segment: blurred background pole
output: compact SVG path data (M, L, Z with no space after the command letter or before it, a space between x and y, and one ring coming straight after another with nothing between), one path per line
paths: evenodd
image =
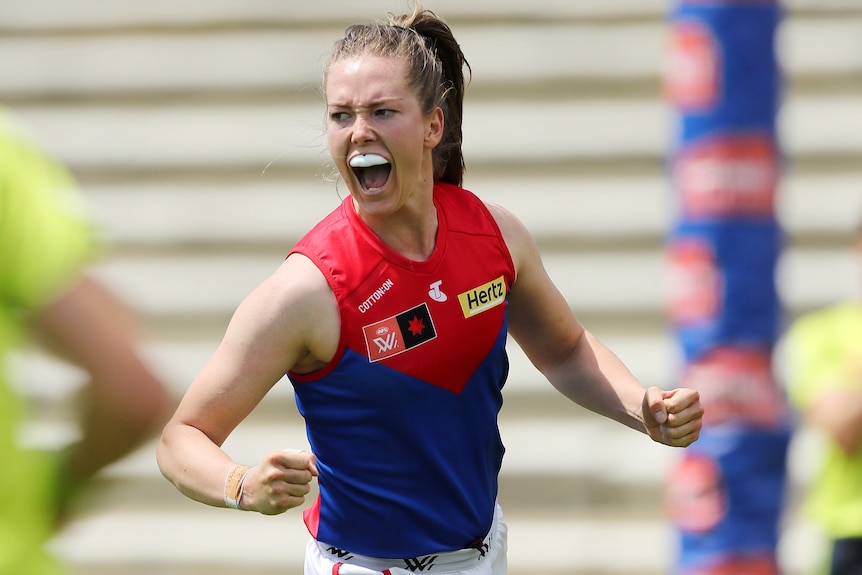
M677 575L714 575L725 574L770 575L779 573L777 548L786 481L785 466L790 433L788 411L772 368L772 353L780 331L781 309L774 276L782 245L782 235L775 208L781 172L781 148L776 128L783 82L774 44L782 12L777 0L681 1L673 6L665 94L673 109L674 137L667 161L676 212L668 240L670 283L669 318L681 352L680 384L700 390L707 413L704 432L700 440L685 453L669 478L666 494L667 510L676 530L678 545L674 571Z

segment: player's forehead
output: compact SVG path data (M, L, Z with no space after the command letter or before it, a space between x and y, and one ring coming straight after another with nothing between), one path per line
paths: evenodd
M402 59L395 57L371 56L359 56L340 59L330 64L324 88L327 104L349 106L360 105L369 105L388 102L397 103L413 97L412 91L408 87L406 75L406 67Z

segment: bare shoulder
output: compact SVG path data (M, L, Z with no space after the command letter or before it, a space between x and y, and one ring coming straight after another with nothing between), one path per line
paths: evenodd
M523 226L519 219L508 209L498 204L486 202L485 204L498 225L505 234L508 229L512 227Z
M271 277L272 288L276 291L275 295L289 299L298 298L304 299L306 303L313 304L315 299L333 294L322 272L310 259L300 253L293 253L285 259Z
M340 317L336 298L324 275L316 265L304 255L294 253L287 257L274 276L278 284L290 300L294 311L294 317L298 316L306 336L307 354L299 359L293 369L299 372L309 372L320 368L330 361L337 351L340 337Z
M266 317L257 317L257 320L278 321L282 319L292 321L307 308L322 305L329 287L323 275L312 262L303 256L294 254L285 259L274 272L252 291L242 304L240 309L256 314L266 314Z
M538 258L538 249L531 233L522 221L510 210L497 204L485 203L498 225L515 264L516 270L521 270L522 265Z
M301 254L292 254L284 260L274 273L252 292L241 307L245 316L253 318L259 329L267 332L269 341L281 342L281 347L292 352L288 354L293 360L288 367L298 371L312 370L328 362L334 355L338 345L340 330L340 323L337 301L323 274L311 260Z

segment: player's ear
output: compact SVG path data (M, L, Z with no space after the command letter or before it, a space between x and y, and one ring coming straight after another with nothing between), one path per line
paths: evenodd
M442 110L440 107L436 107L428 116L426 120L425 139L425 147L432 149L438 145L442 139L444 124L444 115Z

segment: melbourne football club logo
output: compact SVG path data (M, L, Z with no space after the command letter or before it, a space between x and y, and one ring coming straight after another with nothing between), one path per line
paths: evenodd
M426 304L422 303L414 308L373 324L363 327L363 331L370 361L376 362L401 353L436 338L436 333L431 316Z

